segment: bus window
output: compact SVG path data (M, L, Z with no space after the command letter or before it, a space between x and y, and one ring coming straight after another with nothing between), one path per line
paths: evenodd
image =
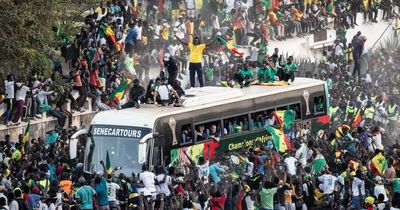
M262 129L264 126L268 124L269 125L273 124L273 112L276 110L272 109L269 109L269 110L257 112L251 114L251 119L250 121L252 130Z
M322 113L326 111L325 109L325 105L324 96L317 96L319 97L314 97L314 114L318 114Z
M181 129L181 144L190 143L191 143L193 139L193 135L192 131L191 124L185 124L187 125L183 125Z
M264 123L263 122L263 117L262 113L258 112L259 113L252 113L251 116L251 121L250 119L251 125L251 129L253 130L257 130L263 128Z
M195 126L195 141L198 142L209 140L213 139L219 141L219 139L221 136L221 125L220 121L212 121L214 122L210 122L201 124Z
M293 104L289 105L289 109L293 110L294 112L295 110L295 120L301 119L301 108L300 103L296 103L298 104Z
M279 110L277 111L282 110L288 110L288 106L281 106L283 107L279 107L275 110Z
M224 135L229 135L242 132L249 131L249 122L248 115L241 115L243 116L238 116L226 119L224 119Z

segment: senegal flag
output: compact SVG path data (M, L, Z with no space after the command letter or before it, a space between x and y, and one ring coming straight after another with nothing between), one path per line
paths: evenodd
M275 82L263 83L253 82L252 85L265 86L287 86L288 84L288 82L281 81L277 81Z
M112 100L116 103L118 103L124 98L126 90L128 86L128 82L126 81L125 81L119 85L109 96L108 94L108 99L111 100Z
M292 127L295 117L295 111L293 110L278 110L280 111L275 111L274 114L275 119L283 130L290 130Z
M112 30L110 26L105 23L101 24L100 28L107 37L109 37L109 38L114 45L116 42L115 34L113 30Z
M243 52L239 52L239 50L231 45L232 44L229 44L226 40L219 36L216 37L220 44L224 45L226 47L232 52L242 57L244 54Z
M101 24L100 28L102 31L109 39L115 47L117 51L120 51L122 48L122 46L118 43L116 39L115 34L111 27L105 23L104 23L102 24Z
M380 175L383 175L384 173L384 172L388 166L387 167L387 162L385 157L383 156L381 152L377 153L372 159L371 166L370 164L373 173Z
M275 128L269 125L266 125L265 127L267 131L272 137L273 142L275 147L278 152L285 152L288 150L292 150L290 143L288 139L284 133L282 129Z
M362 120L362 117L360 112L362 111L360 110L359 109L354 119L352 124L353 128L357 128Z
M108 150L107 149L106 160L105 166L108 174L111 174L112 173L112 169L110 159Z
M22 139L22 141L24 144L29 140L30 130L30 122L29 120L27 127L25 128L24 135Z

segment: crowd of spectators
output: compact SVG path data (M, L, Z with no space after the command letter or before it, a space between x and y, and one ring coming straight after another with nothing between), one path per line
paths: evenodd
M72 124L73 112L85 112L85 110L106 110L133 107L140 108L140 104L150 102L161 105L173 104L179 107L179 97L185 93L179 81L190 71L191 87L196 86L195 72L202 87L203 75L205 85L222 85L225 80L231 87L237 84L244 88L256 80L267 83L278 80L293 81L298 67L292 57L283 57L276 48L269 57L267 45L269 39L283 40L326 29L329 17L334 19L334 26L340 35L361 21L356 21L357 13L364 12L364 21L376 22L378 12L384 12L384 19L392 18L395 5L388 1L319 1L315 2L297 1L207 1L197 0L175 1L150 0L145 2L115 0L100 4L86 19L80 33L60 46L62 59L52 56L53 70L49 78L45 78L41 71L34 70L25 78L16 78L13 74L1 75L6 110L2 117L7 126L17 125L23 121L41 119L45 113L57 119L57 127L49 133L47 139L25 139L22 134L15 140L7 136L0 143L0 209L154 209L192 209L335 209L400 209L400 146L396 141L398 137L399 93L399 49L385 50L371 54L368 60L364 59L366 37L358 32L351 41L339 36L333 45L326 48L316 70L304 72L305 76L326 80L331 100L331 128L319 135L301 132L297 135L289 135L293 150L282 153L276 151L271 144L259 144L210 160L208 155L187 165L176 167L155 166L151 168L144 166L141 174L119 174L117 169L112 176L106 170L92 180L84 179L82 158L70 159L67 153L68 141L75 129ZM249 46L250 55L245 58L236 56L213 42L216 34L238 46ZM201 43L208 43L200 66L193 65L191 46L183 46L180 41L192 43L192 35ZM213 138L219 142L218 127L198 127L198 138ZM125 104L110 95L127 83ZM380 172L370 164L381 153L387 164ZM311 165L322 157L327 165L316 172ZM154 203L148 201L139 193L146 190L154 195ZM158 79L150 79L150 69L161 69ZM351 128L358 112L364 118L358 126ZM223 128L225 132L234 132L235 121L231 128Z

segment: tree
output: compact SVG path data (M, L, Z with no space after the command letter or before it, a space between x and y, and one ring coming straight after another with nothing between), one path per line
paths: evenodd
M0 73L5 74L12 72L16 74L17 78L21 78L34 72L41 74L43 76L48 76L51 71L51 62L48 57L55 52L58 41L52 27L61 27L68 36L72 37L78 32L80 23L83 19L82 14L91 7L95 7L98 0L89 0L85 1L73 0L2 0L0 6L0 44Z

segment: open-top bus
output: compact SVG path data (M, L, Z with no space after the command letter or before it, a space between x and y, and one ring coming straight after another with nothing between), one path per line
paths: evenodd
M84 171L89 173L101 171L100 160L105 160L108 151L112 166L120 166L123 173L129 175L133 172L137 173L141 171L141 165L145 163L153 166L169 164L173 160L178 158L183 148L191 150L191 155L195 156L206 154L205 150L209 150L212 156L240 149L244 146L250 146L258 142L266 142L269 138L264 126L271 117L272 111L291 109L295 111L295 122L293 126L296 129L308 129L314 131L327 128L329 121L328 113L329 109L329 103L326 85L323 81L306 78L297 78L292 84L285 86L253 86L241 89L237 88L211 87L196 88L187 90L183 107L156 107L150 104L143 104L140 109L133 108L100 112L94 117L90 126L87 130L82 130L75 134L73 139L77 139L79 135L87 135L84 158Z

